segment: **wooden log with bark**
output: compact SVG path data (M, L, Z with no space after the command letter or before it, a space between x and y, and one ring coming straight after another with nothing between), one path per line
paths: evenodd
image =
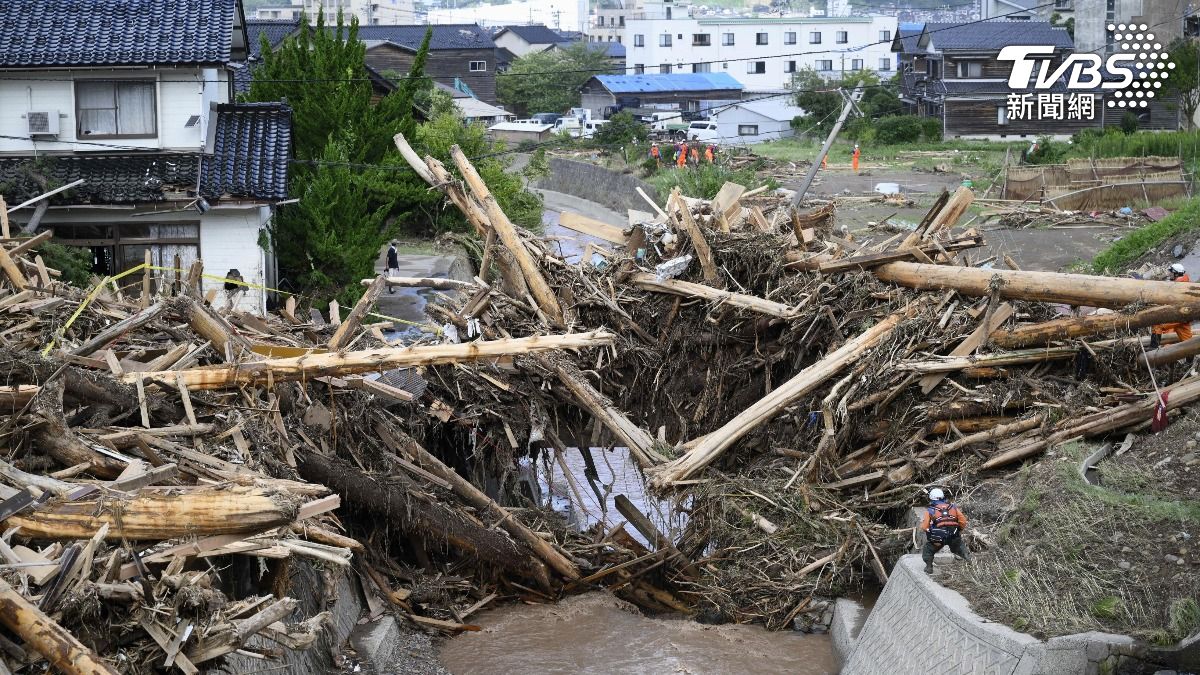
M455 493L469 504L500 524L507 532L528 546L548 565L561 575L570 580L578 579L581 575L577 566L565 556L527 527L516 520L508 510L489 497L429 452L408 435L393 429L390 433L396 442L396 449L408 455L416 465L432 473L449 484Z
M1104 277L1078 274L990 269L904 262L893 262L871 269L875 276L884 281L915 289L952 289L964 295L975 297L989 297L993 279L998 279L998 295L1002 298L1115 308L1121 308L1132 304L1173 305L1200 305L1200 284Z
M482 204L499 239L513 256L522 272L531 293L541 309L554 325L564 326L564 315L557 298L518 234L516 228L503 211L483 180L458 146L454 145L451 149L451 155L469 187Z
M364 293L359 299L348 316L338 327L328 343L328 348L332 351L343 349L348 346L353 339L364 318L375 303L385 287L384 277L380 276L375 278Z
M11 516L5 521L6 527L19 526L23 536L32 538L89 539L107 525L106 538L156 541L187 536L207 536L221 534L252 534L292 522L299 514L299 499L283 492L259 488L232 486L219 488L206 487L183 490L156 490L144 488L134 497L99 496L92 498L50 503L35 511Z
M460 512L438 501L421 496L410 481L398 474L388 477L368 474L342 459L327 457L316 452L305 452L297 457L298 469L304 479L323 484L340 493L349 509L385 519L401 531L419 535L428 541L433 541L475 557L484 564L494 565L535 581L543 588L551 588L548 569L527 546L511 539L504 533L484 526Z
M992 340L995 345L1008 349L1045 345L1053 342L1123 331L1128 331L1160 324L1188 322L1200 317L1200 304L1154 306L1133 313L1107 312L1078 317L1065 317L1035 324L1020 325L1008 330L999 330L993 333Z
M101 659L90 649L6 582L0 578L0 622L35 651L40 654L59 671L71 675L117 675L117 670Z

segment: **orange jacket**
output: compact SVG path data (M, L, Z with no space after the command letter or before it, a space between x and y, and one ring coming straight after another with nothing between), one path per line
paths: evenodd
M960 529L965 530L968 524L968 519L960 508L955 504L950 504L949 513L953 514L956 518ZM920 528L923 531L928 531L931 524L931 517L929 509L947 503L945 502L935 502L927 507L922 517Z

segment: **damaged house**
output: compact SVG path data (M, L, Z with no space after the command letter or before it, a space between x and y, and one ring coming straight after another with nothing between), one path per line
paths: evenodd
M94 274L115 275L149 261L158 267L187 269L196 259L204 260L206 290L219 289L224 301L250 311L265 311L266 297L260 287L274 285L274 262L266 247L268 224L276 204L286 199L291 140L291 112L285 103L234 103L234 65L248 60L249 44L240 0L98 0L86 4L70 0L9 0L0 22L0 186L11 207L48 191L70 185L70 189L10 214L13 230L53 230L56 241L91 249ZM220 282L222 276L239 277L253 287L244 288ZM158 283L174 278L171 271L158 271Z

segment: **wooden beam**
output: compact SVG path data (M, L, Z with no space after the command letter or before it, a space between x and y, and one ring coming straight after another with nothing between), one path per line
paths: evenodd
M568 229L616 244L624 245L627 238L622 229L599 220L568 211L564 211L559 214L559 225Z
M480 289L479 285L472 281L465 281L442 278L416 277L376 277L383 278L386 286L413 287L420 287L438 290L467 291L475 291ZM360 284L367 287L374 283L375 279L363 279Z
M78 347L70 352L73 356L87 356L104 347L123 334L137 329L151 322L165 311L166 305L160 302L138 312L127 318L116 323L101 331Z
M916 289L952 289L971 297L988 297L993 278L999 278L998 294L1001 298L1115 308L1121 308L1135 303L1155 305L1200 305L1200 284L1144 280L1049 272L1018 271L903 262L893 262L871 270L881 280Z
M709 246L701 230L694 220L687 205L676 188L671 195L668 207L673 203L676 209L679 226L683 229L690 239L700 264L705 282L709 284L716 284L720 283L720 277Z
M15 263L7 250L0 246L0 267L18 292L24 290L26 286L26 281L20 270Z
M71 675L117 675L117 671L80 642L74 635L44 613L4 580L0 578L0 621L27 645L44 657L59 671Z
M690 478L717 459L723 452L739 439L776 415L797 400L811 392L850 363L891 334L903 318L904 314L893 314L800 372L718 429L707 436L683 457L654 470L653 484L664 487Z
M999 330L993 333L992 340L997 346L1009 349L1044 345L1054 342L1101 334L1132 330L1160 324L1190 322L1200 316L1200 303L1195 304L1158 306L1131 313L1117 312L1108 312L1079 317L1066 317L1035 324L1022 325L1010 330Z
M361 325L362 319L375 303L385 287L384 277L378 275L368 287L367 291L361 296L346 319L339 325L328 343L328 350L335 351L345 348L353 338L355 333Z
M1010 304L1004 303L995 308L993 312L986 317L987 323L979 326L950 353L950 357L965 357L972 354L982 345L986 344L989 335L1005 321L1012 316L1014 310ZM945 371L923 371L932 373L922 378L919 383L923 394L929 394L945 377L945 373L956 369L952 368ZM970 366L976 365L971 362Z
M338 353L311 354L303 356L174 371L128 373L121 379L129 385L140 379L176 382L176 373L190 390L227 388L264 381L270 376L277 382L324 376L372 372L417 365L438 365L555 350L611 345L616 335L605 331L591 332L486 341L480 340L466 343L394 348L384 348Z
M1075 438L1098 436L1127 427L1151 418L1159 402L1158 393L1153 393L1142 400L1103 410L1081 417L1074 416L1065 418L1058 422L1049 433L1027 442L991 458L981 466L982 471L997 468L1035 455ZM1174 410L1200 399L1200 376L1194 376L1164 388L1163 393L1167 398L1165 406L1167 410Z
M667 459L654 449L654 440L650 433L640 427L631 420L606 397L595 389L578 369L559 360L535 357L538 363L556 374L578 403L612 432L631 453L644 470Z
M528 545L543 561L558 573L571 580L579 579L581 575L576 565L533 531L515 519L508 510L489 497L425 449L410 437L397 438L398 449L409 455L414 463L448 483L453 492L505 529L509 534Z
M631 277L634 284L644 289L688 297L700 298L720 304L725 304L785 319L794 318L800 314L803 304L794 307L748 295L724 291L706 285L672 279L660 281L652 274L640 273Z
M565 325L563 312L553 291L519 236L515 227L501 208L484 181L459 147L455 144L451 149L451 155L468 185L482 204L500 241L514 258L523 275L531 293L539 306L554 325Z
M157 541L179 537L258 533L296 520L298 505L295 500L281 493L264 489L239 486L223 486L219 488L170 489L162 492L144 489L133 498L120 498L109 495L97 498L47 504L35 511L12 516L5 521L5 527L20 526L24 537L52 539L89 539L107 525L106 539L152 540Z

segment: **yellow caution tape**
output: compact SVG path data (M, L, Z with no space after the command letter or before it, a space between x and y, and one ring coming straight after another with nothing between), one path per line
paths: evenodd
M113 276L107 276L95 285L82 302L42 351L42 356L48 356L58 339L62 337L105 286L127 276L145 270L151 270L184 274L184 269L151 265L143 263ZM248 288L273 292L294 297L305 297L300 295L279 289L212 274L201 274L202 278L234 284ZM421 323L368 311L367 315L432 331L439 335L443 333L442 328L432 323Z

